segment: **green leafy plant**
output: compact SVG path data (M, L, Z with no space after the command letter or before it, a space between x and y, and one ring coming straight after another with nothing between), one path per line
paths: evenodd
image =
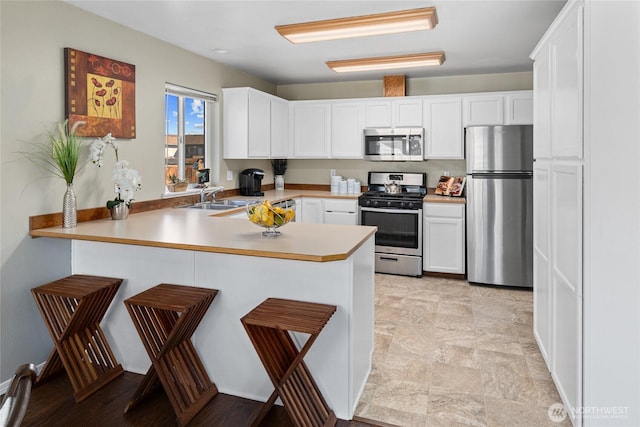
M35 151L22 153L24 156L35 164L54 175L64 179L67 184L72 184L76 174L85 164L80 165L80 154L82 142L82 138L76 135L77 128L86 123L81 121L75 122L70 129L68 119L63 122L58 123L55 130L48 132L49 142L37 144Z
M175 184L187 182L187 180L185 179L180 179L176 176L178 175L170 174L169 177L169 181L173 184Z

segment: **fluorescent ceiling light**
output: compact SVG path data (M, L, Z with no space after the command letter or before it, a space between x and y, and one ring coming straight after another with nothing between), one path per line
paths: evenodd
M293 43L300 43L358 37L433 29L438 23L435 6L417 9L337 19L277 26L275 28L281 35Z
M326 62L327 66L337 72L351 72L377 70L383 70L432 66L440 66L445 60L444 52L433 52L431 53L425 53L393 56L342 60L330 61Z

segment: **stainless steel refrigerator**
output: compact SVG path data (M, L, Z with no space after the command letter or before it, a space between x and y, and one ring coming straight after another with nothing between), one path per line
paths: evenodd
M466 191L467 203L466 231L467 235L467 270L469 282L494 285L525 287L533 287L533 187L532 183L533 169L533 127L529 125L507 126L475 126L466 128L465 143L465 154L467 173Z

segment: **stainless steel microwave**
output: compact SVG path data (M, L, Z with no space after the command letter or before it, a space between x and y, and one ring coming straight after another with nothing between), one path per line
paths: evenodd
M424 128L370 128L364 130L364 159L371 161L422 161L424 152Z

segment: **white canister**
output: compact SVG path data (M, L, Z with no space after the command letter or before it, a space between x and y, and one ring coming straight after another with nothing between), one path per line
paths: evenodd
M361 189L361 185L360 181L355 181L353 187L353 193L358 194L360 194L362 190Z
M347 181L347 193L351 193L350 194L354 193L354 187L355 179L353 178L348 178Z
M347 181L345 180L341 180L339 183L339 193L342 194L346 194L347 192Z
M336 175L331 177L331 192L334 193L339 193L339 184L342 179L342 177L338 175Z

